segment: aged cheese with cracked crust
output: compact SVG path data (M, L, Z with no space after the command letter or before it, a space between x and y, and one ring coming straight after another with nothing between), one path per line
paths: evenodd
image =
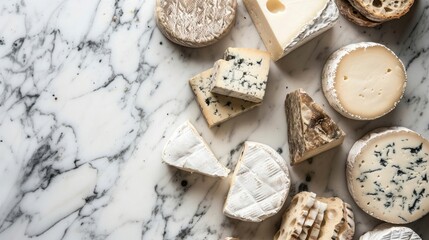
M264 96L267 83L270 64L270 58L267 52L255 49L245 48L228 48L225 52L224 59L219 60L214 64L211 88L211 92L219 94L259 103L262 102Z
M336 197L327 198L319 197L316 199L327 204L327 208L325 212L320 231L318 238L318 240L329 240L338 238L338 234L342 225L343 225L345 221L343 212L344 206L343 201Z
M355 229L354 214L352 208L348 203L344 202L343 219L344 217L345 221L343 225L341 227L338 234L338 240L352 240L354 235Z
M308 215L310 210L316 202L316 194L311 192L300 192L294 196L288 208L282 217L282 221L281 226L279 230L274 237L274 240L294 240L298 239L301 233L306 219Z
M207 122L210 128L214 126L218 125L228 120L252 109L260 105L260 103L249 102L244 100L212 93L210 91L210 86L212 74L212 69L209 69L195 76L188 81L193 92L194 92L195 98L201 110L203 115Z
M317 240L320 233L321 226L324 218L324 215L328 205L327 204L320 201L319 200L320 206L318 210L318 214L314 223L310 230L307 240Z
M209 1L203 0L157 0L156 9L156 21L159 29L168 39L177 44L193 48L202 47L213 44L226 35L234 25L236 13L237 4L236 0L213 0Z
M301 89L295 91L287 94L285 104L288 129L288 139L291 162L291 164L295 164L301 162L322 152L326 151L339 145L344 141L345 134L339 127L325 112L319 105L315 103L309 95Z
M167 142L162 153L162 160L166 163L177 168L190 172L196 172L204 175L216 177L226 177L230 171L219 162L203 139L193 125L188 121L187 121L176 129Z
M283 205L287 197L290 186L290 180L288 168L284 159L273 149L267 145L255 142L246 141L243 146L240 158L237 164L231 181L231 185L225 202L223 211L226 216L233 218L251 222L260 222L277 213Z
M355 143L349 152L346 171L348 188L353 198L359 207L368 214L383 221L395 224L403 224L412 222L418 220L429 212L429 141L425 139L417 133L409 129L402 127L394 127L377 129L369 133Z

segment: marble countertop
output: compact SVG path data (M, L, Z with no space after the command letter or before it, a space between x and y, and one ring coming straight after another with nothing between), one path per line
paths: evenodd
M341 126L348 135L342 146L315 157L312 161L291 168L293 184L291 193L307 189L323 196L339 196L352 205L356 216L357 226L356 239L364 232L377 225L379 221L362 212L354 203L346 188L345 175L345 158L352 144L366 132L377 127L398 125L408 127L429 138L429 1L416 1L410 13L401 19L372 29L358 27L341 18L335 27L296 50L271 66L266 96L262 106L212 129L208 128L187 82L190 77L211 67L227 47L265 48L240 0L237 21L230 34L213 46L199 49L189 49L172 44L157 30L154 18L154 1L134 0L41 0L37 1L9 0L0 2L0 239L218 239L228 236L237 236L243 239L271 239L280 224L282 212L260 224L241 222L223 216L222 207L228 188L228 179L221 180L183 172L167 166L161 162L161 151L167 139L177 126L189 119L202 134L222 163L233 169L237 160L240 147L245 139L262 142L278 150L284 158L288 158L284 101L286 93L299 87L303 88L313 96ZM321 91L320 77L323 64L330 53L344 45L362 41L373 41L385 44L399 55L407 68L409 80L404 98L395 110L384 117L374 121L355 121L344 118L329 106ZM429 239L429 215L409 225L425 239Z

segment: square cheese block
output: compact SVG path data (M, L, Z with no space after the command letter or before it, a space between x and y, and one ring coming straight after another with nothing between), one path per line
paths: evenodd
M341 144L345 138L345 134L340 128L325 112L319 105L315 103L311 97L304 91L301 88L295 91L287 94L285 103L288 131L288 139L291 164L296 164L337 146Z
M265 92L268 77L270 62L270 58L267 52L255 49L235 48L228 48L224 55L224 59L218 60L214 65L211 86L211 92L232 97L239 98L244 100L258 103L262 102Z
M339 17L339 12L333 0L308 0L304 1L288 0L243 0L248 12L252 19L254 24L271 56L274 61L278 60L293 50L332 27Z
M195 98L199 105L203 115L207 122L210 128L211 127L218 125L230 119L254 108L261 104L247 101L240 99L235 98L211 93L209 89L212 75L212 69L209 69L195 76L188 81L193 92L194 92Z

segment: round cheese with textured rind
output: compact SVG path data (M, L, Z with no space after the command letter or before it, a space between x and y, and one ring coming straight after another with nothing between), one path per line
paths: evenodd
M373 27L377 26L381 24L381 22L379 22L373 21L367 18L352 6L348 0L335 0L335 2L338 8L341 15L351 22L359 26L366 27Z
M227 34L234 24L235 20L237 4L237 0L213 0L209 1L203 0L157 0L156 9L156 19L158 27L163 34L170 40L175 43L183 46L195 48L207 46L215 43Z
M413 131L403 127L392 127L379 129L372 131L356 142L351 149L348 156L346 170L348 189L356 203L360 208L368 214L383 221L395 224L403 224L412 222L418 220L429 212L429 141Z
M377 43L369 42L362 42L360 43L351 44L339 49L330 56L325 65L322 74L322 87L324 94L331 106L341 114L346 117L357 120L372 120L383 116L393 110L402 98L405 90L407 79L406 71L404 66L400 59L389 49L385 46Z
M348 0L353 6L355 8L364 15L371 20L376 21L382 22L394 19L398 19L404 15L409 11L413 4L415 0Z
M389 224L384 223L378 226L373 230L366 233L359 238L359 240L422 240L422 238L410 228L402 226L396 226Z
M226 216L233 218L251 222L260 222L277 213L283 205L287 197L290 186L290 182L289 171L285 160L273 149L267 145L255 142L245 141L239 160L235 168L230 187L223 211Z

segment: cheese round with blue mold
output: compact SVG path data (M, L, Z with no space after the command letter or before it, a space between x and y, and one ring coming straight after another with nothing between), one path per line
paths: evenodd
M395 224L400 224L409 223L418 220L429 212L429 141L425 139L417 133L404 127L381 128L371 132L355 143L349 152L346 171L348 188L357 205L368 214L383 221Z

